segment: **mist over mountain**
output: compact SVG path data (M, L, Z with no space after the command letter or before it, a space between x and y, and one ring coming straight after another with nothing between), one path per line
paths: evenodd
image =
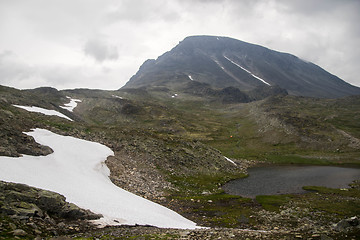
M238 88L242 91L253 91L258 88L277 87L284 89L291 95L327 98L335 98L360 94L360 88L353 86L316 65L310 62L305 61L291 54L279 52L257 45L226 37L208 36L192 36L186 38L170 51L157 58L145 61L138 71L123 88L158 87L167 87L173 89L182 89L191 87L194 82L205 83L212 87L221 89L229 87Z

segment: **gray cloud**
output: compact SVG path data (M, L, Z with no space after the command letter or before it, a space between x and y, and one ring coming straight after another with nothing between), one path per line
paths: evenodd
M56 0L50 1L35 0L31 1L0 1L0 84L28 87L44 84L60 88L89 87L116 89L124 85L146 59L155 58L169 50L185 37L191 35L215 35L226 36L265 46L278 51L288 52L315 63L348 82L360 86L360 80L358 76L358 67L360 63L360 50L358 46L360 39L360 29L357 25L360 21L360 1L356 0L242 0L156 0L152 1L142 0L97 0L89 1L85 0L69 1Z
M96 39L92 39L92 40L87 41L83 49L85 53L86 54L94 58L97 62L102 62L106 60L117 60L119 56L118 53L117 47L112 45L107 44L104 42Z
M27 80L31 86L34 82L36 74L36 70L25 62L21 61L17 55L10 51L4 51L0 53L0 74L1 84L12 86L16 83L21 83L24 79ZM33 80L29 81L31 77L32 79ZM18 87L20 86L15 86ZM27 87L26 85L25 88Z
M119 3L111 9L106 16L107 19L111 21L127 21L135 23L141 22L154 24L154 22L164 21L165 22L172 22L176 21L180 19L180 14L174 6L173 1L161 0L154 1L150 2L146 0L139 0L135 1L131 0L125 0L117 2Z
M124 68L115 69L96 65L91 67L85 66L76 66L61 64L51 65L41 64L43 65L29 63L20 58L17 54L9 51L0 52L0 84L3 85L15 87L21 89L25 89L46 86L51 86L60 89L80 88L84 87L88 88L109 89L115 89L114 82L105 80L107 79L114 79L119 76L120 76ZM128 71L125 67L125 71Z

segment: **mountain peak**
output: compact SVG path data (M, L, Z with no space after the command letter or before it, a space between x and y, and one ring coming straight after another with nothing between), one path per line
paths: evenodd
M130 88L164 86L171 88L178 87L190 81L197 81L202 83L206 83L215 88L235 87L245 91L249 91L261 86L278 86L287 90L290 94L303 96L333 98L360 94L360 88L351 85L314 64L304 61L293 55L272 50L262 46L249 43L228 37L214 36L188 36L170 51L166 53L154 60L148 60L141 66L139 70L129 81L123 88Z

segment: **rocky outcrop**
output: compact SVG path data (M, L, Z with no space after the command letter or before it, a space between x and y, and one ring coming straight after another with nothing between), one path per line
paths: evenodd
M356 216L350 218L344 219L340 221L336 224L333 226L335 231L342 232L352 231L355 229L360 229L360 221L358 217Z
M54 192L38 189L22 184L11 183L0 181L0 213L7 215L13 218L26 219L33 217L38 217L43 218L47 215L56 218L61 218L74 220L79 219L99 219L101 215L92 213L91 211L82 209L71 203L65 202L66 198L64 196Z
M95 227L87 220L92 220L99 219L102 215L92 213L91 211L82 209L71 203L66 202L65 197L57 193L36 188L21 184L11 183L0 181L0 239L7 239L15 237L19 237L32 238L36 236L53 236L78 232L83 232Z

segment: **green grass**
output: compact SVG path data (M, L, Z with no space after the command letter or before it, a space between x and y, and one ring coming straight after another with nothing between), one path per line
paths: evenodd
M184 195L182 194L196 196L201 193L205 191L212 192L218 192L220 186L229 181L233 179L241 178L246 177L246 174L240 172L235 174L224 173L220 173L208 174L200 174L193 176L169 175L169 181L175 185L178 190L173 194L179 195L177 194Z
M261 205L265 210L278 212L281 206L285 204L290 201L293 197L292 195L260 195L256 196L256 201L261 204Z
M359 189L355 188L351 188L337 189L324 187L318 186L304 186L303 189L309 191L316 192L321 194L336 195L346 197L360 198L360 193ZM349 185L353 185L355 184L351 184Z
M194 213L196 213L200 216L206 216L206 220L201 220L206 222L207 226L234 227L238 227L240 226L247 227L251 225L253 226L257 224L249 217L253 214L253 209L257 207L253 203L251 199L235 196L224 194L217 194L215 195L210 195L202 199L198 205L195 204Z
M323 187L313 186L307 186L302 188L311 192L303 196L303 202L299 203L299 205L305 205L314 211L320 211L323 213L324 217L329 216L328 218L330 219L335 217L339 220L350 217L355 216L360 214L360 191L359 184L355 184L355 188L350 188L346 190L342 189L335 189Z
M297 164L302 165L300 164L307 165L329 165L333 164L332 162L326 159L315 158L309 157L304 157L293 155L267 155L266 158L268 159L266 160L276 164Z

